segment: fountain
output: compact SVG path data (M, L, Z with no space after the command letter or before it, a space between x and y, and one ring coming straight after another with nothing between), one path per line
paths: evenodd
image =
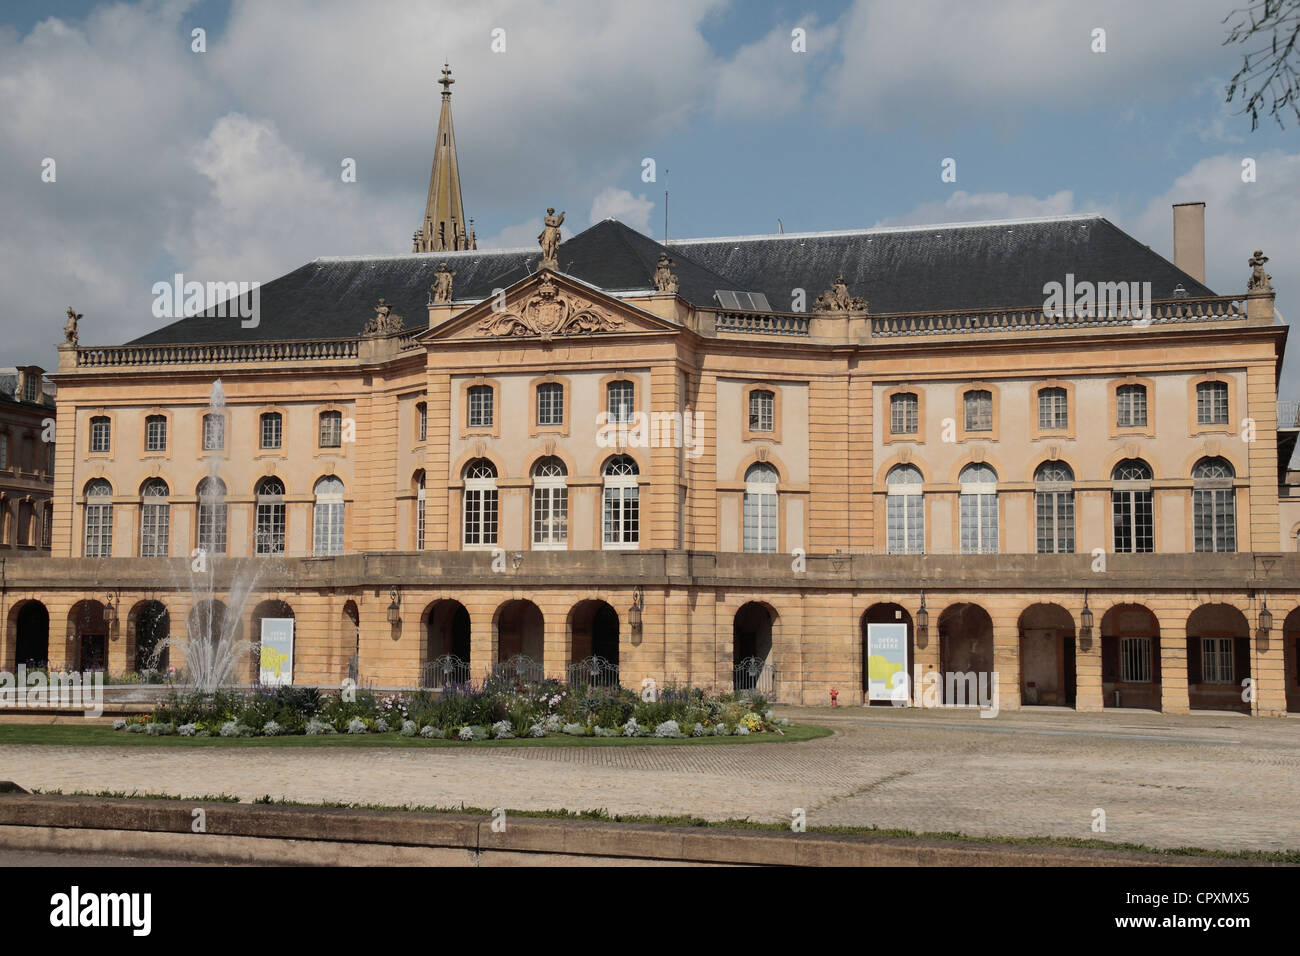
M238 683L238 665L259 653L260 642L236 638L244 606L266 565L265 559L234 559L233 566L225 556L197 550L190 564L188 583L191 610L187 637L183 640L169 636L157 643L150 660L150 666L155 667L166 648L175 645L183 651L185 683L209 695L222 687ZM199 485L199 511L224 506L225 489L217 474L221 449L213 449L208 458L208 477ZM208 412L218 412L225 407L225 397L220 378L211 387ZM217 598L218 564L228 570L227 602L223 604Z

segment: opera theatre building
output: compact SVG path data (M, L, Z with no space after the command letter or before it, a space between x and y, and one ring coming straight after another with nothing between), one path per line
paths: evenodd
M1300 710L1300 461L1293 461L1297 410L1276 400L1285 339L1263 255L1241 244L1241 286L1222 296L1205 285L1203 204L1174 207L1174 263L1099 216L658 242L611 219L569 236L560 211L539 216L537 246L481 251L464 211L446 75L426 210L409 254L319 258L259 288L253 318L215 305L126 344L111 344L111 317L88 315L59 348L51 556L9 562L3 594L3 668L44 660L53 669L104 662L112 675L139 668L160 636L183 637L206 614L254 641L264 619L293 620L292 681L336 686L351 675L375 687L440 686L450 673L476 680L503 661L559 677L598 658L628 687L677 681L723 690L755 686L788 703L862 703L868 695L871 624L900 625L916 704L924 674L975 673L995 681L1002 707L1220 709L1273 717Z

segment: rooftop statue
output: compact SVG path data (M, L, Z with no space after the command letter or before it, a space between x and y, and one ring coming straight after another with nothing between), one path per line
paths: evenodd
M678 279L670 270L676 263L665 253L661 253L658 258L657 267L653 277L656 290L662 293L676 293L678 289Z
M70 307L66 311L67 317L67 321L64 328L65 342L74 346L78 344L79 333L78 328L79 321L84 315L76 313L74 309Z
M844 275L839 275L828 291L818 296L815 301L814 308L816 312L867 312L867 302L859 297L850 296Z
M1253 293L1268 293L1273 291L1271 284L1271 276L1264 272L1264 265L1270 258L1263 255L1262 250L1256 250L1253 256L1247 261L1252 267L1252 273L1248 281L1247 291Z
M449 269L447 263L443 261L435 271L435 280L432 286L432 300L434 304L449 304L452 300L452 280L457 272Z
M544 229L538 238L542 251L542 258L538 269L549 268L558 271L558 251L560 243L560 228L566 215L563 211L557 216L553 207L548 207L547 214L544 218Z
M361 334L365 337L389 335L401 331L403 327L403 317L391 313L391 307L387 304L385 299L381 297L375 307L376 316L366 323Z

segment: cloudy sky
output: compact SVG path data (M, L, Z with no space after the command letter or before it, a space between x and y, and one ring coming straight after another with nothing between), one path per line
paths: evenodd
M422 217L444 59L456 74L453 103L465 199L483 247L533 245L545 205L567 209L566 234L610 215L661 238L666 177L671 188L670 236L700 236L799 231L1100 212L1161 253L1171 257L1171 203L1206 201L1208 284L1221 294L1243 292L1253 248L1266 250L1282 315L1300 314L1300 133L1264 119L1257 131L1223 96L1243 49L1223 46L1235 0L998 0L847 0L805 3L698 0L438 3L431 0L143 0L131 3L48 0L0 3L0 281L7 301L1 364L33 362L52 368L66 306L84 313L82 343L120 343L163 324L151 316L152 284L179 271L202 281L267 281L317 256L407 252ZM1300 398L1299 343L1287 365L1284 397ZM940 181L943 159L956 160L957 182ZM356 160L357 182L342 182L343 159ZM806 31L806 53L791 50L794 28ZM1241 182L1245 158L1255 159L1256 182ZM1106 52L1092 52L1095 28L1106 30ZM645 157L656 162L657 181L641 180ZM205 30L206 52L192 52L194 29ZM42 182L44 160L55 160L55 182ZM504 31L505 51L492 50L496 30Z

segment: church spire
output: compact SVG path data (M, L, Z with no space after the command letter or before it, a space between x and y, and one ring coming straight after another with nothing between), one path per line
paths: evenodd
M441 77L437 82L442 85L441 107L424 221L421 229L413 234L413 252L457 251L476 248L476 238L471 227L468 232L464 213L450 106L451 86L454 82L448 65L444 64Z

